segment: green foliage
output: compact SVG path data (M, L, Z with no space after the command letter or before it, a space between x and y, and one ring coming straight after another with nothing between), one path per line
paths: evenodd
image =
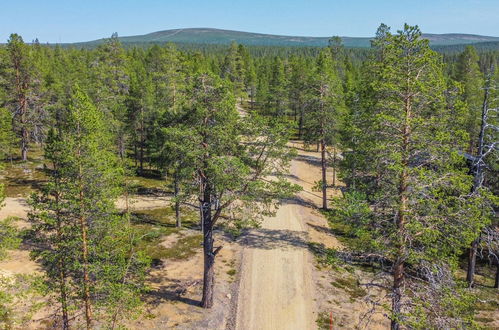
M198 235L185 236L174 224L175 208L179 211L176 224L198 229L200 215L209 208L209 228L205 228L205 257L217 252L210 235L215 226L237 235L245 228L258 225L263 216L273 215L280 202L300 189L287 180L286 173L294 153L286 144L294 136L313 144L322 139L325 146L334 147L341 162L340 178L346 185L343 197L334 199L331 211L326 213L332 231L350 251L380 254L387 260L403 262L408 274L422 277L446 274L445 281L438 277L439 288L422 281L408 281L405 299L414 305L400 313L400 321L410 327L439 327L434 319L455 320L441 327L472 325L469 315L473 300L464 294L452 273L465 246L491 221L491 211L497 203L497 162L492 151L485 159L487 166L483 190L469 199L470 181L461 151L473 152L483 91L483 72L493 64L499 67L499 53L468 47L459 55L453 47L443 58L431 50L417 28L407 26L396 35L382 25L371 49L350 49L350 45L369 45L369 39L322 38L318 47L244 46L230 42L217 31L180 31L165 38L162 33L150 35L140 47L130 46L137 39L113 37L99 41L99 47L74 48L24 43L21 37L13 33L7 45L0 45L0 160L11 158L2 181L7 183L7 196L42 190L32 198L32 238L37 247L32 255L44 268L47 294L62 307L64 294L70 317L82 311L86 285L90 291L96 326L120 326L121 320L138 315L146 270L150 259L191 257L200 248ZM163 194L173 191L172 206L120 215L113 203L122 193ZM20 243L12 219L0 222L0 250L4 252ZM229 32L240 43L290 44L291 40ZM13 147L21 144L23 152L36 143L45 146L44 169L34 147L27 162L18 163ZM340 267L343 262L336 250L312 245L324 264ZM199 37L219 45L179 44L154 45L150 39L178 42L187 37L196 43ZM169 249L160 244L165 236L174 233L182 237ZM182 206L201 199L200 212ZM402 212L406 220L402 229L396 225L396 219ZM83 240L88 242L87 258L83 258ZM429 300L439 315L429 313ZM91 280L82 279L85 266ZM325 182L317 181L317 188L326 188ZM406 100L412 105L407 116ZM487 142L492 142L493 134L487 134ZM311 42L299 38L292 42Z
M27 327L35 313L45 306L45 302L41 299L45 289L39 275L11 275L0 274L0 327L3 329L14 329Z
M0 108L0 161L8 157L12 158L14 148L17 144L17 139L12 128L12 116L10 112L5 108Z
M408 291L400 291L400 282L393 282L394 301L392 307L392 322L414 326L411 322L421 319L421 314L426 314L425 324L439 327L445 324L466 324L467 314L458 308L450 308L447 292L457 288L450 274L455 267L459 255L487 222L479 216L480 201L467 199L472 184L463 160L455 149L455 145L463 145L462 138L467 136L458 125L448 127L452 120L444 104L445 86L440 57L429 48L428 41L421 38L421 33L417 27L404 26L404 30L392 35L387 27L382 25L373 44L378 52L366 65L360 93L361 100L351 116L354 124L348 128L348 135L344 148L350 151L345 155L344 166L349 170L345 173L350 189L333 214L343 223L348 223L356 229L351 228L349 232L361 242L356 248L382 254L394 262L394 269L403 272L395 275L402 278ZM423 284L406 276L404 266L422 273L422 281L436 281L431 284ZM432 309L439 310L432 315L424 301L431 301ZM461 322L458 315L459 310L463 312ZM447 275L437 275L439 271ZM449 315L450 310L456 315Z
M0 220L0 261L4 259L7 255L7 251L17 248L21 242L21 238L19 236L19 230L15 226L15 219L10 217Z
M30 220L33 224L32 239L38 244L32 254L34 259L42 264L46 273L46 282L49 288L58 295L63 313L76 312L85 304L91 303L99 320L114 325L131 316L138 310L148 259L143 253L135 251L139 239L126 214L122 216L117 214L113 204L120 191L119 184L122 171L112 149L111 138L104 120L104 114L96 109L85 94L76 87L67 114L67 121L58 132L50 131L46 147L46 159L51 170L49 181L40 195L32 195L31 204L34 210L30 215ZM90 301L86 296L87 289L90 294Z

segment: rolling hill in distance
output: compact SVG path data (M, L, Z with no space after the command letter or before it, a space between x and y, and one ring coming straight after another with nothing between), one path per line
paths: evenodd
M329 37L288 36L246 32L238 31L209 28L185 28L160 31L142 35L118 37L123 44L160 44L170 42L176 43L197 44L213 44L220 45L229 44L235 42L245 45L254 46L299 46L322 47L328 44ZM486 36L469 34L453 33L446 34L422 34L425 38L429 39L432 46L449 46L473 44L499 44L499 37ZM370 37L350 37L344 36L342 41L346 47L365 48L370 47ZM103 43L105 38L92 41L74 43L70 45L76 46L91 47Z

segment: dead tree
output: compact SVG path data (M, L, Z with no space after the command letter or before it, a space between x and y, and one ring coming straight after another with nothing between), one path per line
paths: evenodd
M491 95L497 88L492 81L492 75L494 71L494 67L492 67L487 79L484 94L484 99L482 107L481 123L477 146L477 156L468 155L469 160L471 160L472 164L473 185L471 195L475 195L479 194L484 182L486 169L487 169L486 157L491 153L498 151L499 139L499 126L493 124L493 118L497 117L498 108L493 108L489 105L494 103L498 99L490 99L494 97ZM467 281L471 288L474 283L474 277L476 265L476 260L477 252L480 241L481 235L472 242L469 252L468 258Z

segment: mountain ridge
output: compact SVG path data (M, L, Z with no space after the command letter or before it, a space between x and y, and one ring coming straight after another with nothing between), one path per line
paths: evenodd
M293 36L258 33L230 30L211 28L182 28L157 31L145 34L119 37L120 41L127 44L162 43L172 42L177 43L206 44L228 44L235 42L245 45L260 46L317 46L322 47L328 44L329 37ZM442 46L471 44L487 42L499 42L499 37L487 36L472 34L457 33L435 34L429 33L422 36L429 39L432 46ZM373 37L356 37L342 36L343 43L347 47L354 47L365 48L370 47L370 41ZM100 44L107 39L103 38L91 41L74 43L72 45L85 45Z

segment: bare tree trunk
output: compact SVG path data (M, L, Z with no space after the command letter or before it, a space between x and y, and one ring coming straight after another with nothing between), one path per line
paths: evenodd
M28 133L26 128L24 127L22 127L21 132L22 137L21 140L21 151L22 161L27 161L28 143ZM21 124L24 126L24 123Z
M83 296L85 308L85 312L86 328L90 330L92 323L92 313L91 309L90 288L90 283L88 262L88 226L87 222L83 213L85 208L84 207L83 176L81 164L79 167L79 195L80 211L79 221L81 233L82 243L82 255L83 277ZM81 157L81 147L79 147L77 152L80 159Z
M69 329L69 321L67 299L67 293L66 288L67 288L66 261L65 257L62 257L59 261L58 265L59 269L59 286L61 303L62 317L62 329L65 330ZM58 241L61 242L62 240L62 224L60 216L59 206L56 212L57 222L57 231ZM55 204L59 205L59 193L55 193ZM58 170L57 169L57 165L54 165L54 169ZM57 181L57 186L59 183Z
M394 266L394 277L392 297L392 309L391 330L399 330L400 326L398 318L401 312L401 299L402 295L401 288L403 284L404 280L404 262L399 258L396 262Z
M66 274L64 269L65 265L64 266L64 261L61 261L59 265L60 269L60 275L59 273L60 281L60 296L61 300L62 320L62 329L66 330L69 329L69 322L68 309L67 302L66 281Z
M483 160L485 131L488 108L488 100L490 91L488 85L485 89L484 99L482 107L481 124L477 147L478 147L476 159L473 162L473 175L474 177L472 190L472 194L476 194L482 186L484 178L484 167ZM476 265L476 258L478 245L480 237L479 237L472 242L469 252L468 258L467 281L470 288L474 285L474 276Z
M336 146L333 150L333 173L332 186L335 187L336 185Z
M141 117L140 124L140 146L139 144L140 152L139 159L140 165L139 169L141 174L143 173L144 153L144 128L145 130L144 124L143 111L143 107L141 107L141 111L140 113Z
M29 140L29 135L28 131L26 127L27 124L26 119L27 105L27 101L25 95L22 95L19 100L20 106L20 114L21 136L21 155L22 161L27 161L27 156Z
M136 169L138 166L138 159L139 155L138 157L137 141L135 141L134 146L134 165Z
M214 283L214 269L215 253L213 249L213 229L211 209L211 197L210 188L206 185L204 185L203 198L201 205L203 234L204 271L203 278L203 292L201 304L203 308L211 308L213 305Z
M175 173L174 178L174 188L175 206L176 226L176 227L180 228L182 226L181 222L180 211L180 201L178 200L180 188L179 190L179 186L178 177Z
M496 270L495 281L494 288L498 289L499 287L499 260L496 260Z
M303 138L302 137L303 131L303 105L300 110L300 113L298 127L298 131L299 139Z
M407 208L407 195L406 197L407 185L406 170L404 169L400 179L399 190L400 206L397 219L397 228L399 235L398 249L397 253L398 255L394 265L393 272L392 302L392 309L391 330L400 330L399 318L401 314L402 287L405 279L404 272L405 264L404 266L405 250L404 242L402 236L404 231L405 223L405 216Z
M397 256L394 264L393 271L392 302L392 307L391 330L400 330L399 319L401 315L402 303L402 289L405 279L404 268L405 270L405 260L406 250L404 236L407 210L408 206L408 176L407 169L409 165L409 145L411 133L410 121L412 114L412 106L410 97L405 100L405 121L403 130L402 145L402 170L400 174L398 192L399 206L396 223L398 235L397 250Z
M476 260L477 250L479 241L479 237L473 241L469 250L468 258L468 262L467 275L466 279L470 288L474 286L474 277L476 266Z
M80 218L80 224L82 233L82 246L83 268L83 279L84 293L85 313L86 325L87 329L91 329L92 320L92 316L90 296L90 282L88 264L88 227L85 220L82 215Z
M327 174L326 153L326 145L324 139L322 139L320 144L321 146L321 160L322 180L322 207L325 211L326 210L328 209L327 202L327 178L326 174Z

